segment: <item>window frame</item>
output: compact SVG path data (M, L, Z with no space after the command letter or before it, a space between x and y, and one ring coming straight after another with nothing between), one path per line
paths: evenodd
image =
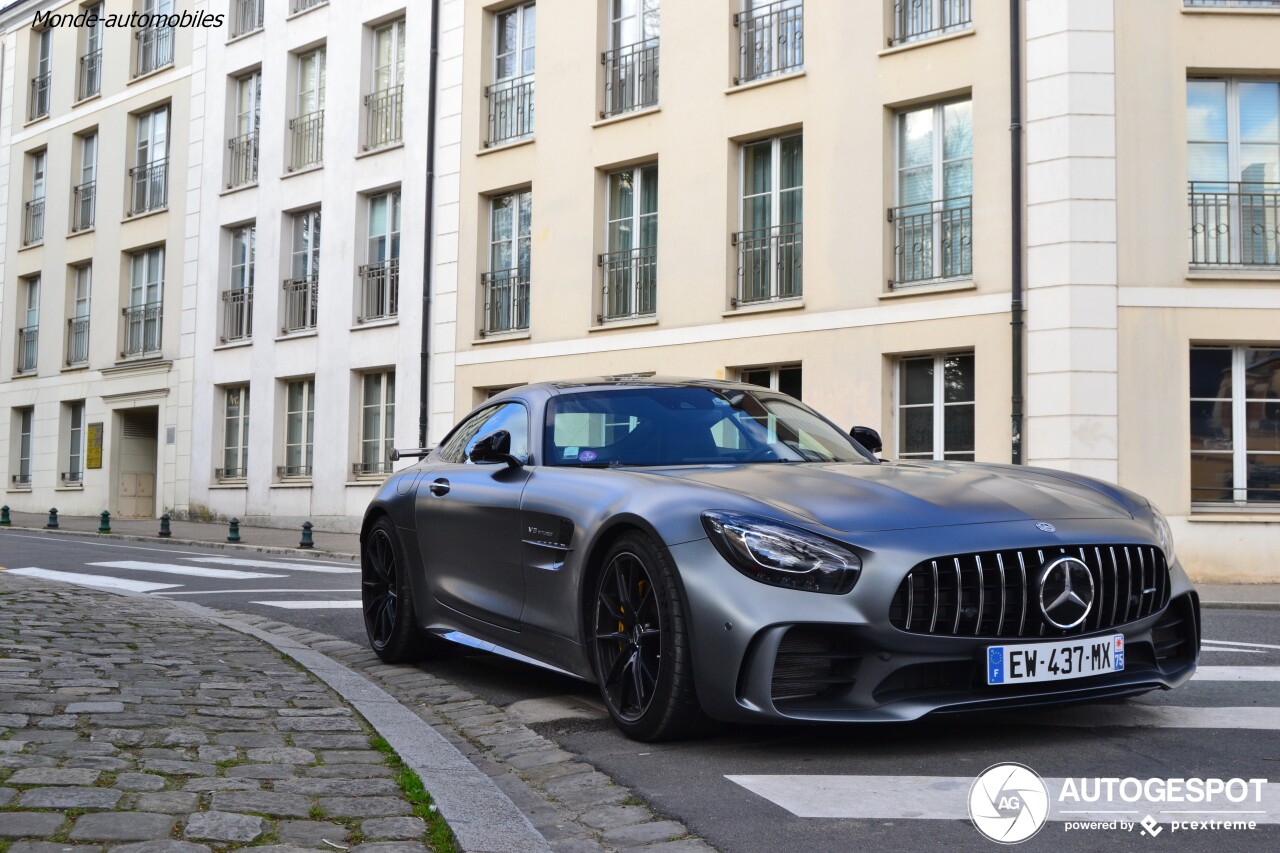
M16 477L13 481L17 486L29 490L32 486L32 468L34 421L34 406L17 407L18 418L17 467Z
M296 280L320 275L321 265L322 206L317 206L293 213L291 217L290 270L290 277ZM305 248L299 249L300 239L304 234L308 243Z
M518 4L498 11L493 14L493 41L491 73L494 84L527 77L533 77L536 71L537 41L536 37L537 25L536 1ZM516 15L516 32L513 42L515 46L510 53L498 53L501 42L502 22L508 15ZM504 76L501 72L501 60L507 56L513 56L520 60L512 63L512 73ZM533 10L533 41L527 47L525 43L525 34L530 10ZM532 52L531 71L523 71L526 50Z
M396 371L393 366L384 370L364 371L360 373L359 444L359 457L354 466L356 477L381 477L391 472L390 452L394 446L395 395ZM380 434L371 438L366 432L367 416L371 409L376 410ZM377 401L370 404L370 379L376 379ZM374 451L371 457L367 451L372 444Z
M735 372L737 377L737 381L762 387L776 392L785 394L803 402L803 362L783 362L785 363L755 365L738 367ZM801 393L797 395L791 395L781 388L782 370L798 370ZM766 386L753 382L747 378L747 374L769 370L769 382Z
M1248 353L1250 349L1280 349L1280 344L1236 343L1221 344L1191 343L1188 351L1201 350L1228 350L1231 354L1231 457L1233 480L1231 500L1213 501L1197 500L1192 491L1191 504L1193 510L1221 511L1242 510L1280 510L1280 500L1249 500L1248 463L1249 456L1272 456L1280 465L1280 450L1249 450L1249 406L1263 401L1262 405L1277 405L1264 402L1269 398L1249 397L1246 378ZM1197 452L1207 452L1190 445L1194 437L1188 430L1188 459ZM1188 403L1203 402L1222 398L1192 397L1188 386ZM1194 489L1194 480L1188 476L1188 489Z
M400 257L401 241L402 192L397 188L367 196L368 216L366 231L366 264L373 265L397 261ZM374 212L375 204L384 199L387 207L386 218L386 230L380 233L374 233ZM379 258L375 251L375 241L382 241L385 250Z
M86 413L85 400L68 402L68 430L67 469L64 483L82 485L85 468Z
M406 40L406 17L400 17L376 26L372 28L370 47L370 74L371 92L375 94L389 91L404 84L404 69ZM380 65L378 56L379 38L382 33L390 33L390 59L386 65ZM384 86L378 86L380 69L387 68L388 84Z
M251 414L251 383L247 383L240 385L226 386L222 388L222 457L223 467L219 470L223 473L219 478L221 482L247 479L249 442L248 432ZM233 392L239 392L239 401L234 419L229 413L231 406L231 396ZM229 427L234 422L237 443L232 443ZM228 466L227 462L233 453L237 466ZM231 474L232 471L243 472L238 474Z
M281 480L311 480L314 470L314 450L315 376L285 381L284 408L283 465L278 473ZM301 443L290 443L289 438L290 420L296 416L302 420L299 431L302 439ZM300 386L302 393L302 407L296 410L290 408L290 391L295 386ZM290 448L299 448L297 465L290 465ZM296 469L298 473L288 473L290 468Z
M327 44L321 45L303 53L295 54L295 88L294 99L295 117L301 117L324 109L327 83ZM310 109L304 107L304 96L309 96L314 102ZM308 74L308 62L310 62L310 71Z
M944 461L977 461L977 374L976 349L956 349L936 352L897 356L894 360L893 383L893 426L895 458L901 460ZM927 455L922 451L904 452L903 447L904 408L918 409L926 407L932 408L932 434L931 449ZM974 449L948 451L946 443L946 409L958 406L971 406L974 414ZM933 373L930 402L926 403L903 403L903 366L905 362L931 360ZM966 357L972 359L971 381L973 389L973 398L969 400L946 401L945 362L948 357Z

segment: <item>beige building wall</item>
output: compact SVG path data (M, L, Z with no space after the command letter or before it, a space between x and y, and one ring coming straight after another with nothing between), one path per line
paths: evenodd
M138 35L130 28L103 28L100 92L83 97L78 79L85 50L82 31L71 26L53 29L48 114L31 119L36 37L30 25L35 11L75 14L82 10L79 3L31 2L10 7L0 20L3 43L3 111L0 117L0 196L4 204L0 313L0 455L5 471L5 502L16 510L44 512L51 506L72 514L112 514L154 517L175 502L189 443L178 388L188 369L179 352L185 197L181 189L186 160L186 130L191 120L192 29L172 31L172 59L139 73ZM138 115L168 106L167 202L146 202L147 209L130 216L131 188L129 169L134 166ZM127 353L128 329L121 310L129 304L130 255L159 247L165 249L158 336L136 353ZM81 183L80 138L97 131L96 208L92 226L72 232L72 189ZM66 478L70 467L70 405L83 401L85 426L101 425L101 467L85 469L79 482ZM87 360L69 365L68 340L75 266L92 268ZM41 281L36 364L19 363L19 328L26 322L23 283L38 275ZM31 156L45 150L47 167L42 239L32 239L24 212L31 195ZM28 482L18 482L22 409L33 412ZM128 0L106 0L106 13L128 14L134 7ZM205 3L184 4L198 12Z

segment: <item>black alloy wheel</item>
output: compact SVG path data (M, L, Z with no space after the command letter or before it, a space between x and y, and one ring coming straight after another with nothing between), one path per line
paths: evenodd
M624 551L616 554L605 568L599 581L596 602L595 636L603 690L613 711L626 722L637 722L648 710L653 701L661 673L662 661L662 617L657 592L644 564L636 554Z
M389 532L378 524L371 532L363 550L362 571L362 600L364 619L367 634L374 651L380 653L394 641L398 602L399 569L394 545Z

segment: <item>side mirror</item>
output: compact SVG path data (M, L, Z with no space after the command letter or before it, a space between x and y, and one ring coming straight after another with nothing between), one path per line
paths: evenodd
M503 430L498 430L476 442L469 455L469 460L476 464L483 464L504 463L512 468L522 467L520 460L510 454L511 442L510 432Z
M880 436L878 432L872 428L861 426L855 426L850 429L850 434L852 438L872 453L879 453L883 448L883 444Z

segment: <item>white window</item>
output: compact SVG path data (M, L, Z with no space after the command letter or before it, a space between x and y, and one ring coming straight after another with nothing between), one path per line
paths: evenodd
M314 400L315 382L312 378L288 382L286 389L286 405L285 464L279 473L282 478L312 477L314 429Z
M76 401L68 404L68 447L67 468L64 481L68 483L81 483L83 479L85 443L85 406L84 401Z
M92 272L92 266L88 264L74 268L71 298L71 316L69 320L69 328L67 346L67 365L78 365L86 363L89 357L89 326Z
M531 253L531 219L532 193L528 190L491 198L489 271L483 275L485 333L528 329Z
M79 137L80 160L77 185L73 190L72 231L85 230L94 226L96 202L96 180L98 145L98 135L96 131Z
M297 63L297 87L296 114L302 116L322 110L325 103L326 69L326 52L324 47L298 56Z
M656 309L656 260L658 233L658 166L653 164L614 172L608 176L606 224L606 253L600 264L603 276L603 319L612 319L653 314Z
M46 193L46 185L47 153L45 149L31 154L31 193L30 197L32 201L43 201Z
M35 67L30 85L31 89L28 119L34 120L48 114L50 106L51 57L51 43L52 31L47 28L36 33L34 43Z
M398 261L400 245L401 195L398 191L372 196L369 200L369 226L367 256L369 264L382 264L389 261Z
M405 19L400 19L373 30L373 92L381 92L403 84L404 80L405 36Z
M356 474L361 475L385 474L390 471L390 452L393 446L395 406L395 371L365 373L362 380L362 404L360 461L356 466Z
M41 279L38 275L25 280L25 303L24 326L29 329L36 329L39 325Z
M1274 266L1280 263L1280 237L1274 224L1280 216L1280 82L1272 80L1192 79L1187 82L1188 163L1189 201L1191 208L1191 264L1218 265Z
M799 133L742 145L740 231L735 237L739 256L739 278L738 303L750 303L799 297L802 293L803 177L803 140Z
M79 181L81 186L96 183L97 156L98 152L98 135L95 131L80 137L80 166Z
M739 369L738 374L740 381L775 390L799 400L802 399L802 365L776 365L744 368Z
M536 4L526 4L496 14L495 64L494 81L508 80L533 74L535 69Z
M47 151L41 150L30 155L30 197L25 207L26 217L24 228L24 243L31 244L43 240L44 234L47 158Z
M960 352L901 358L897 364L896 416L898 440L898 458L974 461L975 443L974 354Z
M224 395L223 467L216 472L219 480L247 478L247 463L249 439L250 394L248 385L225 388Z
M527 137L533 133L535 109L534 92L536 5L528 4L497 13L494 17L495 25L493 83L486 90L489 117L486 145L492 145Z
M43 29L36 34L36 64L35 75L39 78L51 73L51 45L52 29Z
M610 0L609 44L610 50L604 55L605 77L605 98L604 117L657 105L658 100L660 0Z
M891 212L895 238L895 284L971 275L972 203L972 126L971 101L961 100L899 113L896 125L896 206Z
M234 136L241 137L257 132L260 115L261 85L261 72L255 71L236 79L236 110Z
M166 105L155 110L137 116L134 167L131 172L133 193L131 213L136 214L160 208L167 204L167 167L169 110Z
M104 4L100 2L86 8L86 25L83 29L83 52L80 57L77 98L83 100L99 93L101 88L102 50L103 36Z
M1190 351L1191 495L1193 503L1220 506L1280 505L1280 345L1238 346L1192 346Z
M610 47L620 48L634 45L658 38L660 22L660 0L610 0Z
M128 306L125 310L125 357L149 354L160 351L164 270L164 251L163 246L132 254Z
M229 290L249 291L253 289L256 245L256 225L249 225L231 230L231 258Z
M252 308L256 243L256 226L250 225L233 229L231 233L231 253L228 288L223 294L223 341L243 340L251 336L252 328Z
M14 410L18 424L18 436L17 471L13 478L14 485L23 488L30 488L31 484L32 439L34 410L30 407Z
M892 5L894 17L894 33L892 45L931 38L969 28L972 22L972 0L907 0L903 2L893 0Z
M319 274L320 268L321 228L321 209L316 208L293 215L293 231L291 261L292 275L294 279L316 278Z
M23 280L22 288L24 299L24 312L22 316L23 325L19 330L19 336L16 368L19 373L28 373L36 370L37 365L41 280L38 275Z
M804 9L802 0L742 0L742 11L735 16L734 22L739 34L739 74L734 83L741 83L770 76L797 71L804 67Z

